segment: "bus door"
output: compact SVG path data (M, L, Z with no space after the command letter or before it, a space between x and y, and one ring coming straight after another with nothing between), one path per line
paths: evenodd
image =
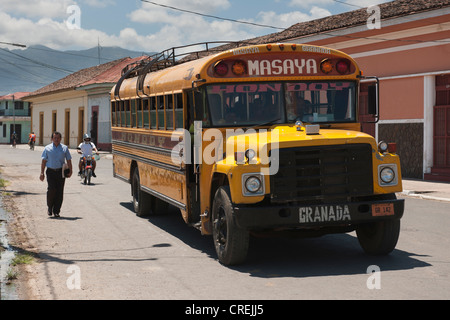
M201 144L197 146L195 143L195 132L199 133L201 140L201 127L199 128L201 122L196 120L201 120L201 112L202 108L201 101L201 94L196 89L187 91L187 104L186 109L187 121L186 126L190 136L190 145L185 147L190 148L190 153L191 157L186 165L186 178L188 182L187 186L189 195L189 203L190 201L189 210L190 211L189 218L191 223L196 223L200 221L200 177L202 153Z

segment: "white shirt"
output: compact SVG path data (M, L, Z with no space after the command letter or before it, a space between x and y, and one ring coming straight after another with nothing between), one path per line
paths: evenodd
M91 142L83 142L77 147L80 148L83 156L86 156L91 155L92 157L92 151L95 147L96 148L95 144Z

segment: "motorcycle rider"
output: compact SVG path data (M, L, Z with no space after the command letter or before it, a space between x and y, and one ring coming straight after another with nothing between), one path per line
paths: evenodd
M80 144L77 149L77 152L82 155L79 162L79 171L78 175L81 175L83 162L83 158L89 155L92 156L94 151L97 155L98 154L98 150L93 142L91 142L91 137L87 133L83 135L83 138L84 142L80 143ZM96 166L96 162L94 158L92 158L92 176L96 178L95 170Z
M29 141L28 143L30 147L30 149L33 148L36 140L36 134L32 131L29 135Z

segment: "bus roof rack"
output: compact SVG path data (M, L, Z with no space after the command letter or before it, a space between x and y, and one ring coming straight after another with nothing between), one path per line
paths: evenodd
M210 42L203 42L170 48L160 52L149 56L136 62L130 63L122 69L121 76L116 85L114 94L116 98L120 99L119 94L121 85L125 79L137 77L137 87L136 85L137 94L143 93L143 85L146 74L160 70L183 63L188 61L195 60L215 52L224 51L223 46L211 47L211 45L217 44L230 45L234 47L242 46L246 42L224 41L214 41ZM188 50L186 49L194 47L194 50Z

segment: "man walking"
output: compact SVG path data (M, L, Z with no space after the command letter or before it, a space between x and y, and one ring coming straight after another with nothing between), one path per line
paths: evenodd
M60 211L63 200L63 196L65 180L65 177L70 177L72 174L72 158L67 146L61 143L61 133L56 131L52 135L52 143L46 146L41 157L42 158L40 180L43 181L45 177L44 174L45 167L47 167L46 173L48 186L47 193L47 199L48 215L58 217L60 216ZM64 175L63 171L63 167L66 161L69 171L67 175Z

